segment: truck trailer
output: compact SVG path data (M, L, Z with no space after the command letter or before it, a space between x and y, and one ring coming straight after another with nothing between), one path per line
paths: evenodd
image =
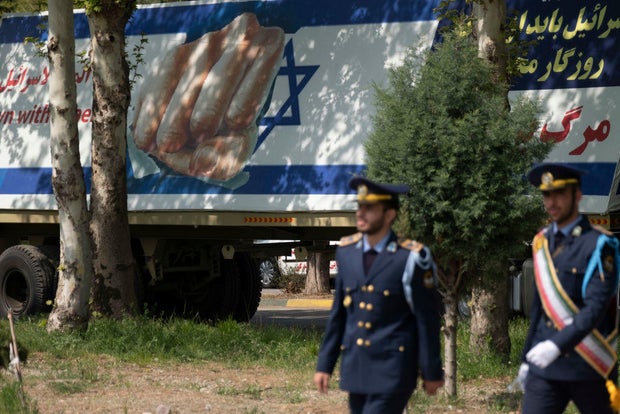
M230 317L243 321L252 317L262 296L258 264L269 257L290 255L291 240L311 251L331 252L332 241L355 231L355 196L346 184L352 176L364 173L364 142L372 128L375 84L385 87L389 68L401 63L410 48L429 49L438 39L437 0L351 0L201 1L138 6L127 26L127 51L140 47L143 63L138 62L128 119L127 182L129 218L132 246L147 300L208 319ZM618 229L618 145L613 121L620 111L616 103L618 79L615 53L620 23L620 5L608 0L586 5L571 2L510 0L509 8L518 10L522 35L538 40L510 93L511 99L524 93L542 101L541 138L556 142L548 160L568 162L590 172L584 178L584 212L609 228ZM59 242L57 206L52 189L49 126L48 63L25 38L46 39L47 13L5 15L0 25L0 55L4 61L0 81L0 313L30 314L47 310L55 292ZM92 78L76 56L76 75L81 159L88 191L90 183L90 118L92 114ZM84 10L74 11L76 51L87 51L90 34ZM283 243L256 243L261 240L279 240Z

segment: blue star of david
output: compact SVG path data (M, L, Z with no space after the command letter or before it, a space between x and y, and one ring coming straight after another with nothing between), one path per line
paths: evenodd
M319 67L319 65L300 66L296 66L292 38L285 47L284 52L285 65L280 67L277 76L284 76L288 78L289 94L288 98L277 112L275 116L265 117L261 120L260 125L267 126L258 138L255 150L261 145L275 126L280 125L300 125L299 102L298 98L301 91L302 91ZM286 116L285 115L290 108L290 115ZM299 75L302 78L298 82Z

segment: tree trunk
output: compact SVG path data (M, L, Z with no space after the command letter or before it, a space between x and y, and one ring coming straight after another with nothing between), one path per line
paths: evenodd
M329 256L326 252L316 251L310 251L308 257L308 268L305 286L304 293L309 294L313 294L330 293L329 277L330 279L329 270Z
M508 309L507 305L509 277L503 277L505 272L500 267L494 271L487 271L488 275L472 290L470 349L477 350L482 354L490 351L505 358L509 357L510 351L510 339L508 335ZM476 18L475 32L478 42L479 56L493 64L498 81L506 83L508 79L507 68L507 55L505 39L506 9L506 0L479 0L473 3L473 13ZM505 101L506 108L510 107L507 87Z
M504 83L507 79L507 57L505 39L506 5L506 0L479 0L473 3L473 13L476 18L475 33L478 43L479 56L487 60L495 65L498 79Z
M91 250L92 245L89 230L89 221L83 172L80 161L75 78L75 45L73 15L73 2L69 0L50 0L48 4L49 8L49 38L47 43L50 66L49 88L50 110L50 137L52 164L52 184L58 206L60 233L60 265L58 271L58 286L53 309L49 316L47 327L48 331L60 331L86 328L88 324L90 291L93 276Z
M447 395L453 397L457 396L457 339L458 317L458 293L462 278L462 263L453 260L447 267L446 273L439 266L437 273L440 283L442 289L440 291L443 297L444 306L445 310L443 331L444 337L444 377L445 381L444 388Z
M126 168L126 151L127 111L130 100L129 69L125 56L125 39L124 28L133 10L130 6L117 5L114 0L103 0L101 6L101 11L89 13L88 19L91 36L93 88L92 155L91 230L95 247L94 263L93 310L116 318L137 312L134 262L131 248L127 209Z
M445 312L443 334L444 332L444 368L445 382L444 386L446 394L453 397L457 395L457 331L458 325L457 298L457 294L451 294L444 297Z
M495 277L488 282L481 281L477 286L472 289L470 340L469 347L480 355L493 353L507 361L510 355L511 345L509 334L509 316L508 299L509 277ZM503 276L505 272L500 267L497 274Z

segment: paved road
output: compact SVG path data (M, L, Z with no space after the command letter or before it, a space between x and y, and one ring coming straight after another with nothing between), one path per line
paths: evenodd
M324 330L326 323L329 313L329 309L294 308L278 306L261 306L251 320L251 324L266 326L273 325L278 326L297 327Z
M331 306L331 301L323 299L317 300L287 299L281 298L277 290L267 289L263 291L263 299L256 313L251 321L252 324L261 325L292 326L290 327L313 328L324 330Z

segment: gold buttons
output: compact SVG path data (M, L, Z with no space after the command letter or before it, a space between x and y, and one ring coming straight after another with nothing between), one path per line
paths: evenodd
M345 350L345 346L343 345L341 345L340 348L341 351Z
M359 307L361 309L365 309L366 307L366 303L364 302L360 302Z
M367 289L369 293L370 292L373 292L374 290L374 286L372 285L368 285Z
M367 290L367 288L364 284L361 288L362 292L366 292Z
M386 296L386 297L390 295L389 289L388 291L387 289L383 291L383 295Z
M366 310L368 311L372 311L373 309L373 305L372 303L368 303L366 306Z
M367 330L369 330L373 327L372 326L371 322L366 322L364 325Z
M364 340L362 338L358 338L356 341L356 343L358 346L362 346L364 344Z
M351 305L352 301L352 297L350 295L346 295L343 301L343 306L345 307L349 307Z
M364 326L364 322L362 321L358 321L358 327L360 327L360 328Z
M364 344L366 347L370 347L371 346L371 342L370 340L366 340L365 339Z
M401 347L400 345L398 349L399 351L400 352L404 352L405 348L405 347L401 345Z
M572 273L575 274L577 273L577 269L576 268L572 268Z

